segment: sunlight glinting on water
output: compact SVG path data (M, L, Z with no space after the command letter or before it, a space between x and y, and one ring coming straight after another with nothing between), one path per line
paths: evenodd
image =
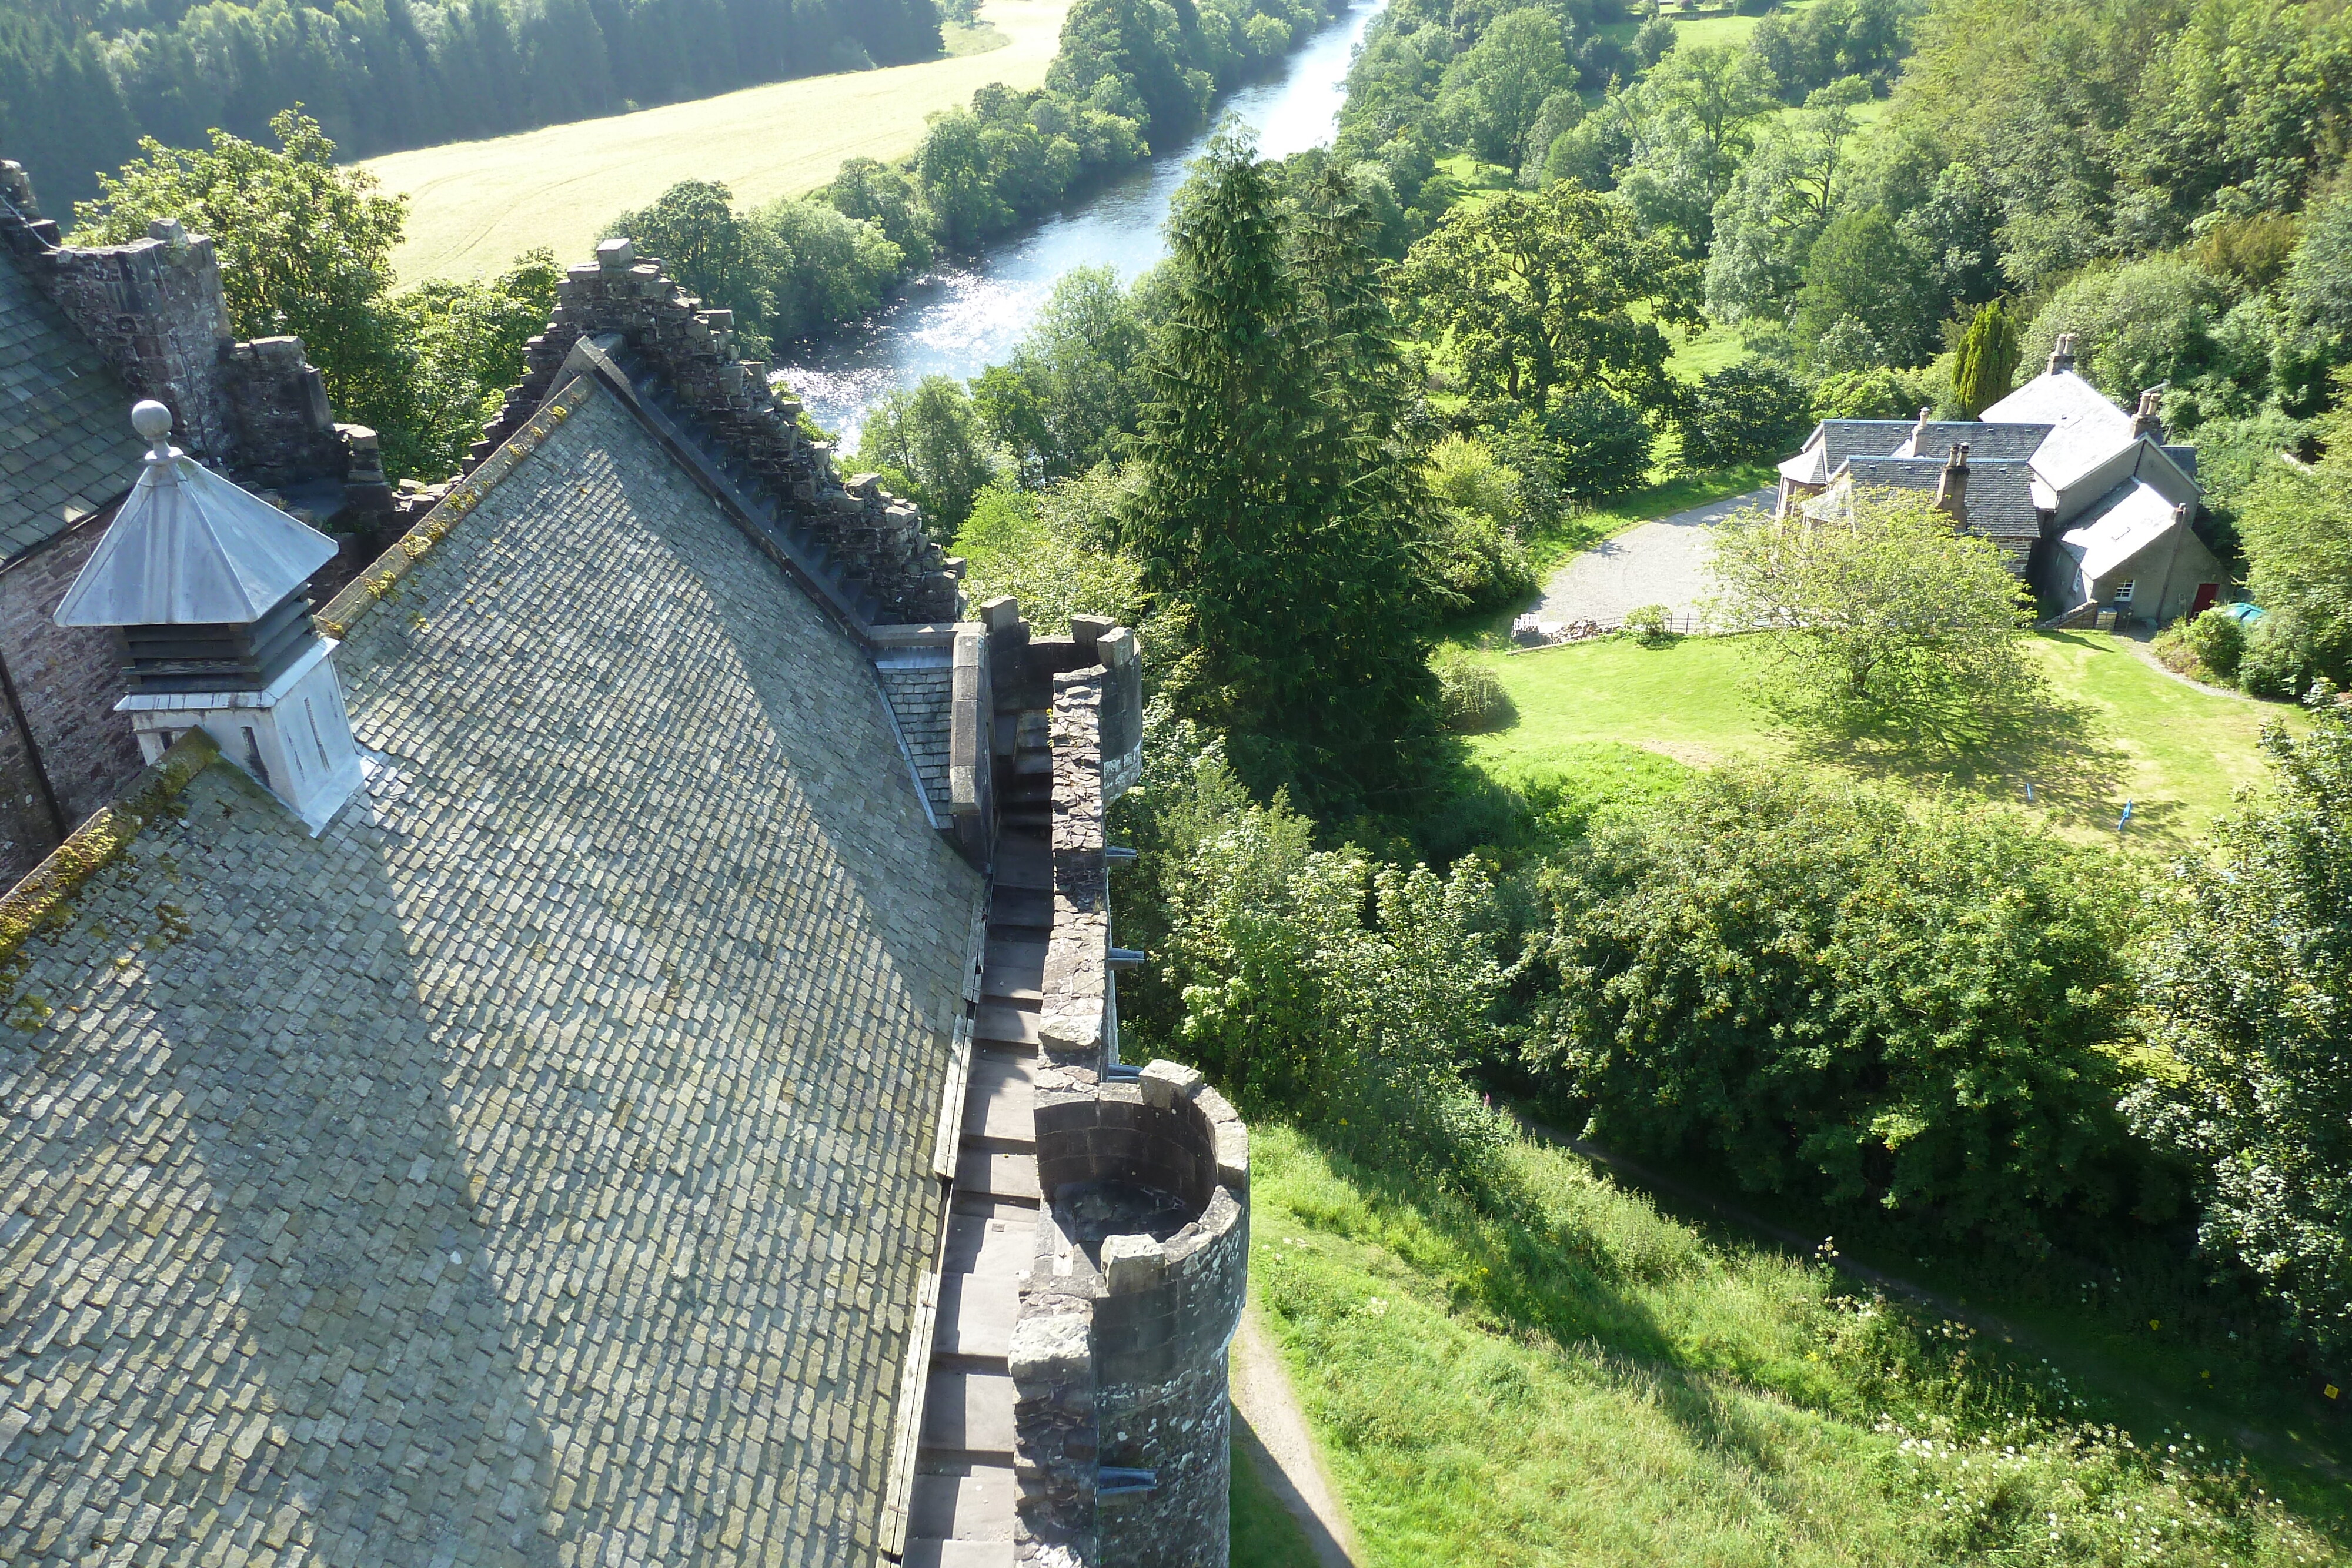
M1064 273L1079 267L1108 266L1130 281L1166 254L1161 226L1188 165L1206 145L1204 134L1170 156L1157 157L1091 192L1073 207L1002 242L971 264L947 267L911 284L873 317L821 340L782 346L777 371L819 424L839 433L844 452L854 451L866 413L885 392L936 373L968 379L1010 356ZM1335 131L1352 49L1384 0L1360 0L1288 57L1279 77L1234 90L1217 110L1255 128L1261 154L1278 158L1327 141Z

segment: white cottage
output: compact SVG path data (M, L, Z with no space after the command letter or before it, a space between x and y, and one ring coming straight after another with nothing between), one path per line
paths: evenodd
M2167 444L2154 391L2143 394L2137 413L2126 413L2075 372L2073 337L2064 334L2045 371L1968 422L1895 421L1824 421L1797 455L1780 464L1780 508L1820 509L1856 485L1936 490L1960 526L2001 543L2017 570L2053 612L2110 607L2125 618L2160 623L2200 612L2216 601L2226 577L2221 562L2192 529L2199 498L2194 447ZM1948 469L1969 475L1955 501Z

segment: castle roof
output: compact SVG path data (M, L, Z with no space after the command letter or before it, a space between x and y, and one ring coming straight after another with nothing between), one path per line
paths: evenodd
M0 904L0 1249L13 1289L0 1353L23 1376L0 1402L0 1538L77 1557L104 1539L168 1541L174 1560L296 1546L321 1563L700 1562L765 1551L798 1563L871 1561L879 1543L901 1371L941 1216L933 1144L982 882L933 827L867 656L616 387L573 379L328 612L368 782L316 838L194 731L129 797Z
M139 470L142 444L123 421L131 395L94 347L39 289L10 247L0 244L0 560L31 550L121 495Z

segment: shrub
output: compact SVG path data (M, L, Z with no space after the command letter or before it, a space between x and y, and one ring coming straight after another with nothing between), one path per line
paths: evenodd
M2293 608L2273 611L2255 622L2245 635L2237 678L2242 689L2252 695L2293 699L2303 695L2321 672L2318 643L2305 619Z
M1437 654L1432 664L1439 681L1442 720L1449 730L1474 732L1496 727L1511 712L1511 703L1493 667L1484 661L1458 648L1445 648Z
M1647 479L1655 438L1643 408L1632 399L1600 387L1587 387L1558 398L1542 419L1543 433L1555 451L1555 481L1570 494L1582 500L1607 499L1639 488Z
M1744 362L1707 374L1689 395L1681 418L1683 466L1693 471L1728 466L1780 455L1803 435L1810 422L1810 399L1795 380L1783 371L1766 366Z
M1633 608L1625 617L1624 629L1637 636L1645 645L1656 645L1667 641L1669 614L1665 607L1660 604L1649 604Z
M1501 1126L1462 1078L1463 1066L1492 1055L1504 981L1490 936L1499 923L1490 877L1474 858L1442 878L1425 867L1376 867L1357 849L1316 850L1313 822L1290 810L1282 795L1265 807L1253 803L1225 762L1222 745L1156 714L1148 727L1144 781L1120 806L1116 827L1141 852L1138 866L1117 884L1119 925L1160 956L1145 984L1121 988L1122 1022L1154 1050L1194 1060L1249 1113L1291 1115L1363 1152L1449 1176L1466 1176L1502 1141Z
M1910 394L1894 371L1883 368L1825 376L1815 386L1812 397L1812 413L1815 419L1897 419L1915 413L1917 404L1907 405Z
M1441 508L1430 537L1426 552L1430 585L1445 608L1456 613L1493 611L1513 603L1534 589L1534 567L1524 545L1507 526L1480 513Z
M2228 683L2235 680L2246 642L2244 627L2241 621L2220 607L2210 608L2184 625L2184 642L2199 664L2219 681Z
M2273 727L2263 737L2280 774L2277 800L2227 818L2215 829L2215 855L2184 860L2173 870L2174 893L2147 958L2147 1031L2179 1071L2177 1080L2144 1084L2126 1104L2135 1123L2160 1144L2191 1160L2205 1176L2200 1238L2210 1252L2236 1260L2279 1294L2311 1335L2332 1353L2352 1348L2352 845L2343 828L2352 818L2352 716L2329 704L2300 740Z
M2095 1216L2127 1200L2128 1142L2114 1107L2125 1080L2113 1055L2131 1016L2127 876L2113 862L2067 846L2009 810L1907 805L1894 793L1795 777L1730 771L1700 777L1678 796L1601 817L1584 843L1544 875L1552 922L1538 957L1557 980L1528 1043L1531 1063L1555 1088L1590 1106L1591 1134L1661 1153L1707 1153L1752 1187L1841 1205L1870 1203L1927 1218L1947 1232L2029 1237L2061 1206Z

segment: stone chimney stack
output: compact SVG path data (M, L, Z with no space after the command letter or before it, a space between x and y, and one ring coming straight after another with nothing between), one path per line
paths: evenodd
M2063 332L2058 335L2054 348L2048 362L2048 371L2052 374L2074 371L2076 361L2076 335L2072 332Z
M2144 390L2140 394L2133 422L2133 433L2135 439L2145 437L2161 445L2165 442L2167 432L2160 413L2160 400L2164 385Z
M116 706L130 717L143 754L152 764L188 728L204 727L222 750L286 804L315 836L362 781L331 644L313 631L305 587L310 576L337 552L333 541L206 469L170 444L173 412L158 401L142 401L131 413L134 429L152 444L142 475L56 612L59 626L121 627L128 648L131 691Z
M1920 455L1921 446L1927 439L1929 426L1932 422L1932 409L1923 406L1918 412L1917 418L1911 439L1911 450L1914 456Z
M1934 505L1950 516L1958 528L1967 527L1966 494L1969 479L1969 443L1956 443L1950 450L1946 465L1938 478Z

